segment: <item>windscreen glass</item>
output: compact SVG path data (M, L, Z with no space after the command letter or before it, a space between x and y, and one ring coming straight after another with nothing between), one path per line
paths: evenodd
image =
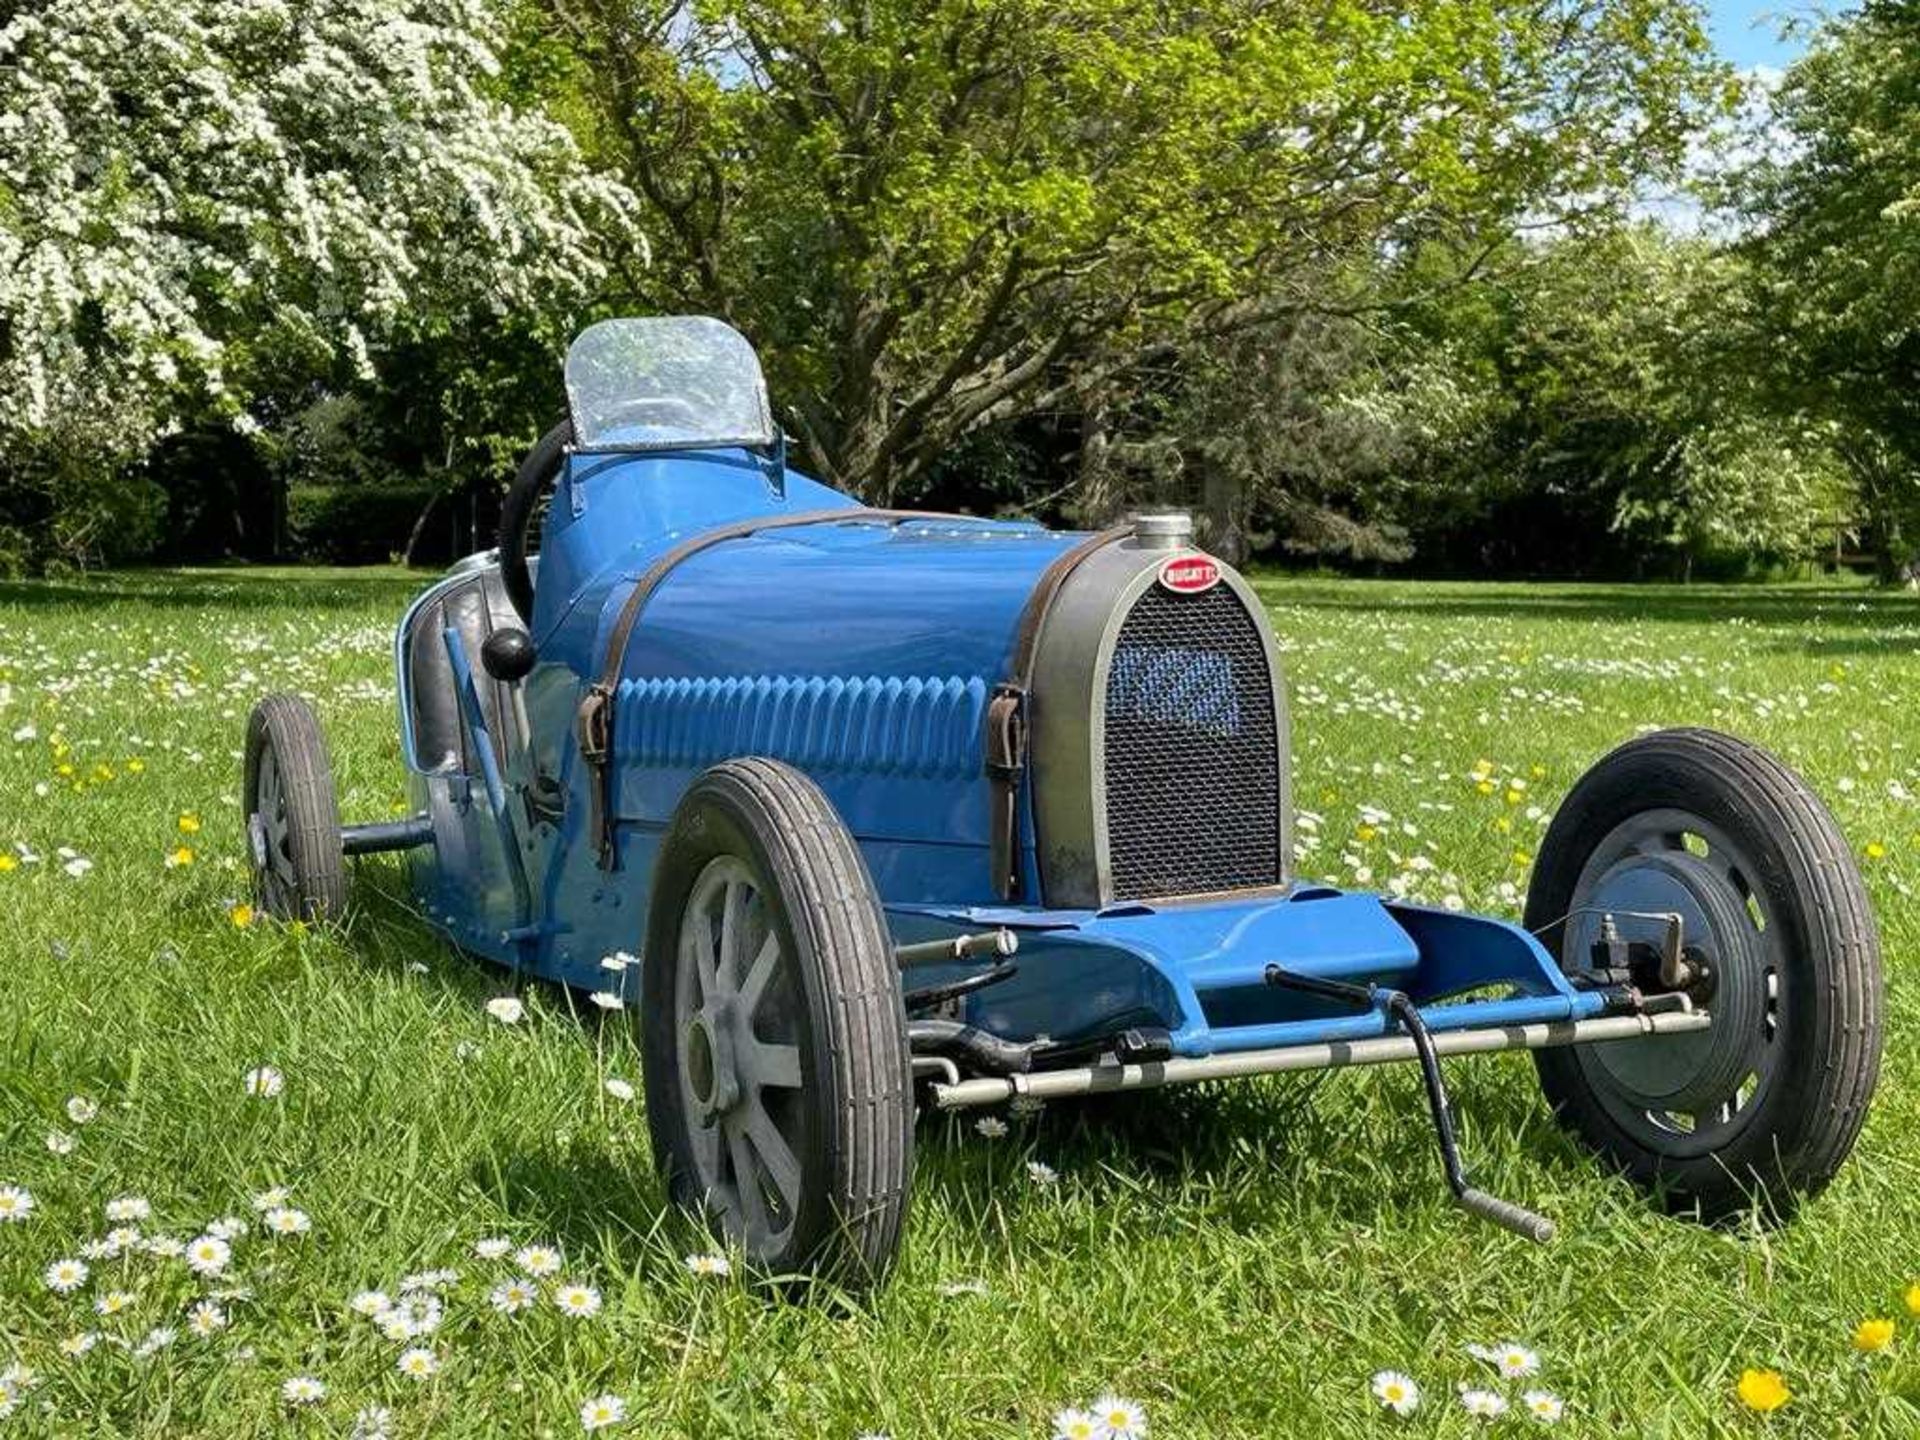
M565 378L576 446L591 449L663 449L772 445L775 435L764 382L755 352L743 336L721 321L705 317L659 317L609 320L592 325L575 340L566 357Z

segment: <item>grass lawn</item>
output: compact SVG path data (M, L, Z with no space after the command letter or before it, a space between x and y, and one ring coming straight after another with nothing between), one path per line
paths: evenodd
M1289 659L1303 873L1518 915L1530 856L1554 804L1587 763L1643 726L1705 722L1764 742L1813 778L1863 859L1892 979L1883 1088L1860 1145L1838 1182L1787 1229L1714 1232L1661 1217L1557 1134L1523 1057L1450 1063L1468 1159L1483 1186L1554 1216L1562 1238L1537 1249L1449 1207L1411 1067L1141 1097L1093 1123L1052 1113L989 1140L966 1118L925 1117L908 1247L890 1289L863 1307L772 1303L738 1278L695 1278L682 1259L707 1243L663 1204L647 1154L642 1107L602 1083L640 1078L633 1040L556 988L530 987L525 1021L502 1026L482 1009L504 976L454 956L396 903L397 866L364 861L355 881L366 906L344 937L231 919L245 888L237 805L242 722L259 694L289 688L313 697L328 731L346 817L389 817L403 795L391 691L389 629L420 578L389 571L116 575L63 585L0 587L0 853L0 1036L0 1182L32 1193L32 1214L0 1229L0 1358L37 1372L0 1435L348 1435L362 1405L390 1406L393 1436L569 1436L590 1396L622 1397L634 1436L1047 1437L1053 1412L1111 1389L1145 1404L1155 1438L1480 1434L1451 1394L1464 1381L1519 1394L1465 1347L1514 1339L1536 1348L1570 1435L1911 1436L1920 1425L1920 1328L1901 1296L1920 1276L1920 1094L1911 967L1920 915L1920 602L1849 589L1751 590L1261 582ZM150 1252L98 1258L73 1294L49 1290L42 1273L108 1230L105 1202L129 1194L151 1202L140 1231L187 1241L229 1214L251 1223L218 1279ZM450 1268L430 1379L402 1375L397 1344L348 1309L355 1292ZM572 1319L548 1301L505 1317L488 1300L512 1264L472 1252L485 1236L555 1246L604 1307ZM1793 1398L1765 1420L1733 1398L1743 1367L1780 1370ZM1412 1374L1428 1402L1406 1420L1379 1411L1367 1384L1384 1367ZM281 1185L311 1229L267 1239L253 1197ZM1870 1315L1900 1320L1890 1352L1860 1356L1850 1335ZM225 1326L195 1335L186 1306L212 1290ZM269 1064L285 1078L274 1099L249 1097L242 1076ZM281 1387L297 1375L323 1383L323 1399L292 1408ZM92 1331L122 1340L67 1357L61 1340ZM98 1102L89 1124L68 1118L70 1096ZM1057 1169L1056 1185L1029 1180L1029 1159ZM116 1290L132 1296L120 1314L94 1312Z

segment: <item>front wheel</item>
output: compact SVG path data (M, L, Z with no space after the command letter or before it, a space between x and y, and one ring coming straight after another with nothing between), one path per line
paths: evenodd
M717 765L689 787L663 840L654 876L643 967L643 1050L649 1123L655 1156L676 1202L699 1209L764 1272L819 1274L857 1288L884 1275L898 1246L912 1168L912 1089L905 1019L890 939L871 879L853 839L817 785L791 767L765 759L741 759Z
M1799 777L1764 750L1714 731L1682 728L1641 736L1605 756L1576 785L1548 829L1530 886L1525 920L1569 970L1587 967L1605 915L1613 915L1621 938L1659 942L1663 915L1680 914L1696 998L1713 1018L1706 1031L1535 1053L1543 1088L1563 1124L1673 1208L1721 1218L1761 1198L1776 1217L1830 1181L1857 1137L1876 1083L1882 1036L1882 986L1878 937L1859 872L1831 815Z

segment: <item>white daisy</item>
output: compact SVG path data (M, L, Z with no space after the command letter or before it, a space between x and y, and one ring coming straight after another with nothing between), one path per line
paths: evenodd
M388 1408L377 1405L368 1405L356 1413L349 1435L349 1440L389 1440L393 1419L392 1413Z
M997 1116L986 1116L977 1120L974 1127L977 1133L986 1139L999 1139L1007 1135L1008 1128L1005 1122Z
M226 1312L220 1305L210 1300L201 1300L188 1310L187 1325L191 1332L201 1338L208 1338L227 1325L228 1319Z
M142 1237L138 1228L133 1226L118 1226L109 1230L98 1244L105 1255L110 1258L132 1251L140 1245Z
M1091 1409L1103 1428L1103 1434L1111 1440L1140 1440L1148 1434L1148 1423L1144 1408L1137 1403L1109 1392L1096 1400Z
M251 1199L252 1206L259 1213L285 1206L290 1198L291 1191L286 1186L273 1186L254 1194Z
M497 1285L490 1294L489 1300L494 1309L502 1314L511 1315L527 1310L535 1303L537 1292L533 1286L523 1281L511 1280Z
M554 1274L560 1269L563 1262L559 1251L551 1247L538 1244L532 1244L523 1247L515 1253L514 1261L525 1273L537 1277L546 1277Z
M600 1430L622 1423L626 1417L626 1404L620 1397L610 1394L603 1394L589 1400L582 1405L580 1412L581 1427L588 1432Z
M1099 1421L1092 1413L1076 1408L1066 1408L1052 1416L1053 1440L1106 1440Z
M971 1296L985 1296L988 1292L988 1285L984 1280L970 1279L940 1283L937 1287L937 1291L942 1297L955 1298Z
M77 1358L90 1352L100 1339L98 1332L88 1331L68 1335L59 1342L58 1349L61 1355L68 1358Z
M400 1373L416 1381L423 1382L433 1376L439 1370L439 1362L432 1350L422 1347L414 1347L403 1352L395 1364Z
M400 1290L404 1293L419 1291L438 1291L458 1283L459 1271L443 1268L407 1275L400 1283Z
M326 1386L316 1378L308 1376L295 1376L282 1383L281 1391L284 1399L289 1406L305 1406L317 1403L327 1394Z
M603 1299L595 1287L577 1284L563 1284L556 1287L553 1292L553 1303L564 1313L573 1318L590 1318L600 1311Z
M61 867L63 871L71 877L77 879L82 878L88 874L94 866L94 862L88 858L76 855L72 858L65 860Z
M1469 1414L1484 1420L1496 1419L1504 1413L1508 1407L1505 1399L1495 1392L1474 1388L1462 1388L1459 1393L1460 1403Z
M143 1221L151 1216L151 1206L149 1201L137 1195L128 1195L115 1198L107 1202L104 1208L105 1216L109 1221L118 1223Z
M169 1235L154 1235L145 1239L142 1246L148 1254L162 1258L177 1258L184 1254L186 1245L176 1237Z
M94 1301L94 1309L98 1314L108 1317L122 1313L134 1303L135 1297L129 1292L114 1289L101 1295Z
M1505 1378L1518 1378L1533 1375L1538 1371L1540 1363L1538 1355L1530 1349L1513 1342L1505 1342L1499 1346L1494 1347L1492 1353L1481 1357L1492 1361Z
M71 1293L85 1283L90 1269L81 1259L60 1259L47 1267L43 1277L47 1288L61 1294Z
M35 1201L30 1192L21 1187L13 1185L0 1185L0 1223L15 1223L25 1221L34 1209Z
M715 1253L686 1255L683 1263L690 1274L704 1278L716 1278L728 1276L731 1272L730 1260L724 1255Z
M507 1255L511 1248L511 1243L508 1239L500 1237L488 1237L474 1242L473 1253L479 1258L489 1261L496 1261Z
M310 1218L301 1210L282 1206L265 1212L263 1221L269 1233L278 1236L297 1235L309 1232L312 1227Z
M153 1327L134 1348L132 1352L136 1358L146 1358L171 1345L175 1339L177 1332L170 1327Z
M620 951L604 957L599 963L601 969L617 974L639 964L638 958L628 952Z
M1409 1377L1398 1371L1381 1371L1372 1376L1371 1387L1372 1393L1382 1406L1401 1416L1412 1414L1418 1407L1421 1397L1418 1385Z
M185 1253L186 1264L194 1273L209 1277L217 1276L223 1272L231 1261L231 1248L227 1241L208 1232L196 1238L187 1245Z
M1523 1393L1522 1402L1530 1416L1542 1424L1557 1424L1564 1414L1564 1401L1544 1390L1531 1389Z
M245 1093L252 1098L269 1099L279 1096L284 1088L284 1076L278 1069L271 1066L261 1066L247 1072L243 1079Z
M365 1290L352 1297L348 1303L350 1309L357 1315L368 1318L376 1318L387 1312L391 1307L392 1303L388 1295L378 1290Z
M238 1217L225 1216L208 1223L205 1229L205 1233L215 1238L230 1242L247 1234L250 1228L249 1223Z
M53 1129L45 1136L45 1144L48 1151L57 1156L66 1156L71 1154L77 1146L77 1139L69 1133Z
M404 1334L393 1338L412 1338L431 1334L439 1328L444 1316L444 1308L439 1298L427 1292L416 1292L404 1295L384 1314L383 1321L391 1335L395 1326L404 1326Z
M607 1094L622 1102L631 1102L635 1097L636 1092L633 1085L627 1081L619 1078L609 1077L604 1082L604 1088Z
M486 1002L485 1009L490 1016L502 1024L511 1025L516 1024L523 1018L524 1008L520 1000L512 996L498 996Z
M1040 1161L1028 1161L1027 1168L1029 1177L1036 1185L1051 1186L1058 1181L1058 1172L1052 1167Z
M624 1009L624 1001L619 995L609 991L595 991L590 996L590 1001L597 1007L604 1011L618 1011Z

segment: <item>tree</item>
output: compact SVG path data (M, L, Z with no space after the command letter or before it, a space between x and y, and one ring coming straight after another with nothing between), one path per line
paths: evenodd
M1104 393L1191 345L1325 304L1353 309L1367 298L1324 294L1324 277L1430 236L1451 236L1469 270L1483 240L1513 225L1607 208L1643 174L1676 164L1698 116L1726 98L1694 5L1684 0L1443 0L1277 6L1258 0L858 0L710 0L689 10L675 0L545 0L577 62L578 126L591 151L630 180L659 245L653 292L662 306L704 308L739 323L762 347L809 464L826 479L884 502L912 489L957 439L983 427L1060 409L1097 416Z
M1920 515L1920 124L1920 10L1910 4L1871 0L1862 9L1827 22L1806 56L1792 66L1775 100L1775 121L1782 141L1746 176L1759 307L1769 323L1772 372L1788 407L1827 435L1859 486L1867 545L1888 580L1915 553Z
M13 513L58 519L69 547L86 551L123 521L129 494L148 488L137 467L158 437L207 418L252 431L254 399L376 374L384 356L418 337L482 334L524 311L543 318L586 304L639 250L626 191L589 171L564 127L491 93L497 27L481 0L325 0L233 6L222 0L43 0L9 7L0 38L0 466L13 484ZM68 496L98 496L76 513Z

